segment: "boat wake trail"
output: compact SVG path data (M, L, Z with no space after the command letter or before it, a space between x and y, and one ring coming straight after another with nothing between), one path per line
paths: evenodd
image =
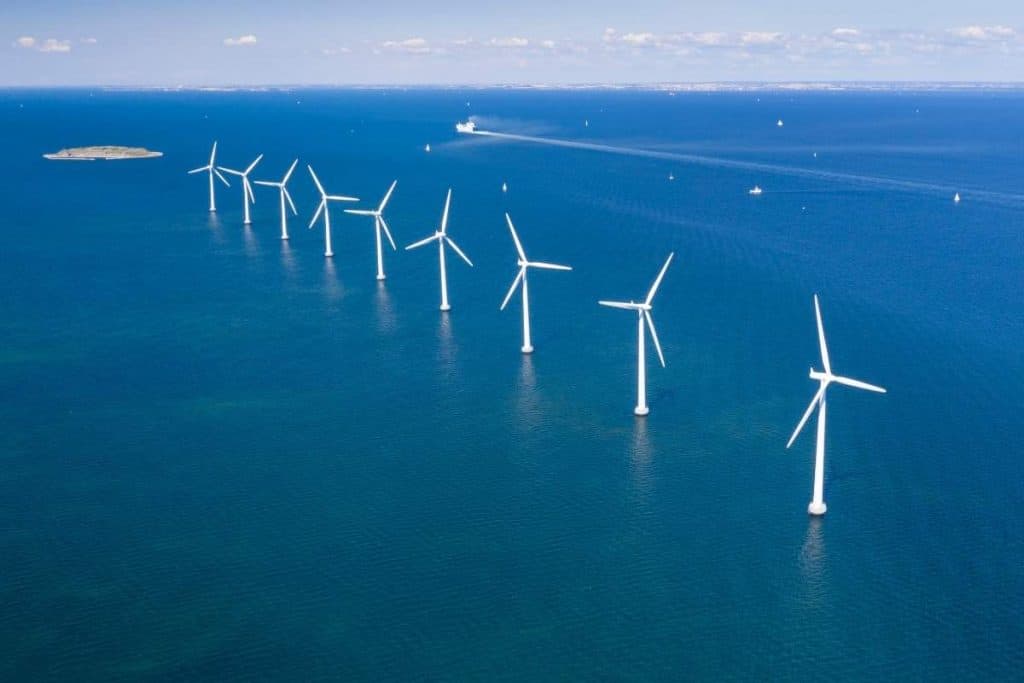
M882 189L925 194L948 198L957 192L962 192L973 200L1014 207L1024 206L1024 194L1005 193L908 180L821 170L695 154L662 151L544 137L479 130L474 130L471 135L552 146L630 156L669 160L703 166L754 171L772 174L844 183L855 187Z

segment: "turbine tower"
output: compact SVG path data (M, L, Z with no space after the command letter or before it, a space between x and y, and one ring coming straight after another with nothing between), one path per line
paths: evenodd
M286 186L299 160L295 159L283 178L280 182L266 181L253 181L259 185L278 188L280 197L281 225L281 240L288 240L286 202L290 207L293 215L297 215L297 211L289 192L287 191Z
M321 195L321 200L308 228L312 229L322 212L324 216L325 234L325 257L332 257L333 253L331 244L330 214L328 205L329 201L341 201L352 202L359 201L359 198L337 195L328 195L322 185L311 166L306 165Z
M823 327L818 298L815 293L814 300L821 357L824 371L820 373L811 367L809 377L819 381L819 387L787 444L787 449L791 446L814 410L818 408L817 423L817 438L812 501L807 508L810 515L825 515L826 505L823 499L826 413L826 390L832 382L852 387L880 393L887 393L884 388L846 377L836 375L832 373Z
M209 189L210 201L209 212L216 212L215 195L215 189L214 176L220 179L226 186L230 187L230 183L226 179L215 166L215 158L217 147L217 142L215 141L212 148L209 163L205 166L188 171L188 174L194 174L206 171L209 175Z
M650 412L646 400L646 371L645 348L645 326L649 329L662 366L666 366L651 314L652 307L651 303L675 254L671 252L659 273L646 298L642 303L633 302L599 301L599 305L637 311L638 317L638 365L637 404L633 413L638 416L645 416Z
M248 178L249 173L253 170L263 157L261 153L246 169L244 172L224 167L217 167L222 171L242 178L244 217L243 223L247 225L251 224L250 213L250 202L254 204L255 200L254 194Z
M572 267L542 262L529 261L526 256L524 250L508 213L506 213L505 217L513 239L519 257L517 263L520 268L499 310L504 310L514 293L517 287L521 287L522 295L523 335L523 344L521 349L524 354L532 353L533 347L531 343L527 270L532 268L567 271L571 271Z
M451 307L448 301L445 250L445 244L449 245L468 265L472 267L472 263L464 253L446 233L452 191L449 187L446 200L440 229L431 236L407 246L406 250L414 249L434 241L438 241L439 249L440 277L441 291L440 311L449 311Z
M345 213L356 215L373 216L375 222L376 244L377 272L377 280L383 280L386 278L383 267L382 230L394 250L398 250L382 214L385 207L391 196L397 183L396 179L389 188L380 204L376 210L346 209Z

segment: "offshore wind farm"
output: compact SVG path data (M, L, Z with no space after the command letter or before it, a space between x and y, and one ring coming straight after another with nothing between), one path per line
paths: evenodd
M444 88L62 93L0 90L0 121L12 132L4 195L11 208L3 284L3 476L0 480L1 679L108 680L119 677L210 679L718 679L1013 678L1019 666L1022 472L1019 451L1022 215L1020 147L1024 93L1007 92L698 92ZM38 150L114 130L165 154L142 165L48 164ZM803 435L816 412L817 441ZM289 233L289 217L311 228Z

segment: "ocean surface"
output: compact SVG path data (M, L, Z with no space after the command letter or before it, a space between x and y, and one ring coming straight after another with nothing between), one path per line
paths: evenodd
M0 680L106 681L121 680L1002 680L1020 678L1024 660L1024 163L1024 92L665 93L661 91L365 90L244 92L0 91L4 160L0 174ZM830 388L824 519L808 518L814 451L813 421L789 451L785 443L816 388L807 367L819 365L812 296L819 293L834 371L886 386L887 395ZM281 243L276 190L257 186L252 227L241 225L241 186L217 187L217 215L209 215L206 176L185 173L205 163L216 138L219 164L239 169L263 153L253 179L278 180L294 158L292 240ZM386 283L375 281L373 222L331 205L335 258L323 258L323 227L306 228L318 201L306 165L312 164L330 193L356 195L367 209L398 179L386 216L400 249L385 253ZM636 329L633 314L597 306L597 299L641 299L671 251L677 255L653 304L667 368L648 346L649 418L635 419ZM572 273L537 271L529 276L535 354L520 354L520 303L497 309L517 270L503 212L510 212L531 258L573 265ZM450 314L439 313L437 251L401 249L436 229L448 187L454 189L448 232L475 264L472 269L449 253ZM152 161L53 162L41 154L91 144L142 145L165 153ZM452 124L473 114L486 129L560 143L456 135Z

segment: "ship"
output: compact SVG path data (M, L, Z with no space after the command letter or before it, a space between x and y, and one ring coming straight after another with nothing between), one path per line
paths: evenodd
M756 196L762 194L763 190L757 185L754 186L754 187L749 190L748 189L748 194Z
M462 133L475 133L476 125L472 120L468 120L464 122L457 122L455 127L457 132Z

